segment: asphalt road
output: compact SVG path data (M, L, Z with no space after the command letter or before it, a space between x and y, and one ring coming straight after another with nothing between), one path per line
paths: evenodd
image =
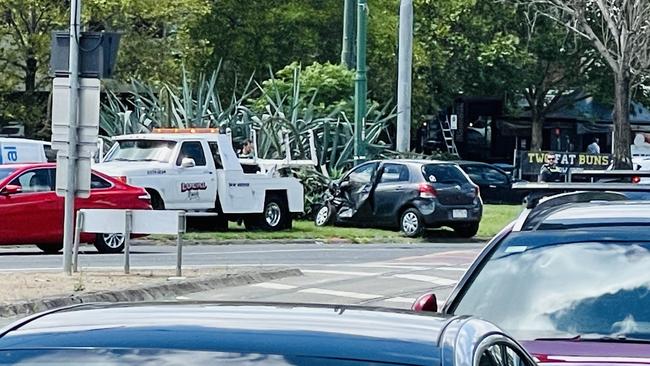
M184 267L294 267L300 268L305 276L287 278L264 283L185 295L176 299L182 300L227 300L334 303L345 304L362 304L406 308L422 293L434 291L440 301L444 300L484 244L476 243L428 244L418 243L414 244L269 244L247 245L188 245L184 247L183 259ZM45 255L34 247L0 247L0 271L32 271L61 270L62 255ZM135 269L175 268L176 248L172 245L133 245L130 266ZM92 246L86 246L80 255L80 266L86 270L111 267L120 268L123 263L123 255L98 254Z

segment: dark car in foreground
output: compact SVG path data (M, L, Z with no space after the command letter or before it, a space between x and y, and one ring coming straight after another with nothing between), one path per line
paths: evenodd
M502 169L494 165L481 162L462 160L464 161L455 161L470 178L473 182L479 186L483 203L498 204L504 203L509 204L521 204L528 193L520 190L513 190L512 185L515 181L512 176Z
M650 203L626 201L625 196L614 192L580 192L573 194L562 194L550 199L541 199L534 208L523 213L519 219L507 227L487 245L462 278L445 303L441 313L449 315L471 314L495 323L514 336L542 363L602 365L650 364L650 237L647 232L650 225ZM435 297L429 294L420 298L414 305L415 310L436 310ZM580 195L585 202L567 203ZM565 202L553 205L553 199Z
M48 364L82 365L95 364L128 365L328 365L354 366L358 365L535 366L534 361L517 343L492 324L472 317L443 317L439 315L416 314L408 311L348 306L331 306L286 304L203 303L186 304L168 303L140 303L111 305L80 305L36 315L9 326L0 333L0 364L19 364L23 365Z
M414 160L396 160L371 161L357 166L331 185L315 215L315 222L318 227L332 223L354 225L399 228L409 237L419 236L427 228L450 227L462 237L472 237L477 233L482 214L482 202L478 188L456 164L442 161Z

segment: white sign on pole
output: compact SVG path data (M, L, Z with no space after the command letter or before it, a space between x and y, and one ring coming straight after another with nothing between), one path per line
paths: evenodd
M453 114L450 117L450 129L453 130L457 130L458 128L458 120L457 115Z
M77 146L70 146L68 141L69 117L70 80L66 78L55 78L53 82L52 127L52 149L57 151L57 170L56 193L60 196L65 196L67 180L66 170L71 156L77 156L77 171L75 192L78 197L87 198L90 194L90 188L91 160L97 149L100 105L100 80L92 78L79 78L79 110L77 134Z

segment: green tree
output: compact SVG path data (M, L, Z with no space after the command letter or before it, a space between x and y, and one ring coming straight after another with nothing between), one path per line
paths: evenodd
M193 40L190 35L190 30L194 27L209 13L210 7L208 0L85 0L84 5L84 21L91 30L115 30L123 33L118 59L117 70L119 80L129 82L135 80L156 84L163 82L177 83L181 81L183 64L194 65L205 56L206 48L205 42Z
M232 82L235 74L245 82L253 72L257 72L259 76L268 77L267 72L269 66L275 71L295 61L306 66L316 61L338 63L342 33L343 3L339 0L251 0L247 1L231 0L213 1L210 14L201 20L192 33L193 38L206 43L210 48L210 53L204 62L197 67L214 70L220 63L226 77L221 80Z
M262 112L268 103L268 98L275 99L276 95L289 98L285 103L292 106L295 102L302 101L309 105L316 113L325 114L340 110L352 118L354 107L352 101L354 93L354 72L339 64L321 63L316 62L303 69L299 63L295 62L277 71L274 77L261 82L262 89L268 94L260 97L255 101L255 108ZM293 101L295 92L298 92L298 101ZM297 83L294 77L298 76Z

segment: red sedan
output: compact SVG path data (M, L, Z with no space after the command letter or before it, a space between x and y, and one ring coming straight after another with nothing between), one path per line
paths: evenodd
M47 253L55 253L62 250L64 213L64 199L55 194L56 164L13 164L11 165L0 165L0 215L2 222L0 226L0 245L13 244L34 244ZM130 186L115 179L97 172L92 172L91 185L91 194L89 198L76 198L75 209L151 209L149 196L143 188ZM115 253L123 251L124 243L122 234L81 234L81 242L93 243L100 253Z

